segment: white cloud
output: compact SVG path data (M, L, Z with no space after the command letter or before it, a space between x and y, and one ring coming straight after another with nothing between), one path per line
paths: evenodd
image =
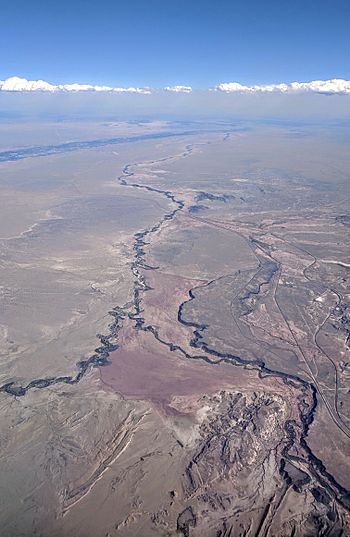
M236 82L222 83L218 85L214 88L215 90L230 93L293 93L310 92L324 94L350 94L350 81L342 79L334 79L330 80L319 80L308 82L300 82L284 83L264 85L258 85L246 86Z
M0 91L24 92L28 91L30 92L34 91L51 92L79 92L83 91L102 92L131 93L150 94L151 90L148 88L135 88L137 87L121 88L116 87L74 83L72 84L66 84L54 85L42 80L33 81L18 77L11 77L0 82Z
M0 82L0 89L3 91L47 91L52 92L57 90L57 87L42 80L30 81L24 78L12 77Z
M183 93L191 93L192 91L192 87L190 86L177 85L175 86L169 86L164 88L164 90L168 92Z
M127 88L113 88L113 92L122 93L128 92L129 93L149 94L153 93L152 92L152 89L148 88L140 88L131 87Z
M106 86L98 86L86 84L82 84L75 83L71 84L67 84L55 86L55 91L69 91L73 92L84 91L112 91L113 89L112 87Z
M350 94L350 80L338 79L330 80L318 80L307 82L298 82L260 85L244 85L237 82L229 82L219 84L209 91L215 90L220 92L249 94L260 93L281 93L285 94L298 93L341 94ZM40 92L100 92L115 93L150 94L157 90L146 87L142 88L136 87L115 87L103 85L79 84L80 83L54 85L43 80L30 80L15 76L0 81L0 91L15 92L31 92L35 91ZM175 93L183 93L188 94L192 92L192 87L184 85L177 85L164 87L163 91Z

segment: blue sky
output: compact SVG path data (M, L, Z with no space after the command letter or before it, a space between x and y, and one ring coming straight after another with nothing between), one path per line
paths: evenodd
M336 78L350 79L350 2L339 0L328 1L322 0L239 1L231 0L113 0L28 1L2 0L0 18L0 80L15 75L33 79L41 78L54 83L84 82L128 86L161 86L177 84L187 84L197 87L209 87L224 81L237 81L246 84L299 81Z

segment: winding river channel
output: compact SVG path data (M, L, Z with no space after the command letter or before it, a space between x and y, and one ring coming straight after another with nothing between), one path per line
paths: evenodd
M205 343L202 335L207 325L190 322L184 317L183 309L186 302L195 300L195 289L189 291L189 298L178 308L178 322L193 329L193 336L190 344L194 352L190 354L174 341L166 341L159 334L155 326L146 323L142 315L142 297L150 288L140 270L157 270L157 267L150 267L145 261L146 254L144 248L151 235L157 231L168 221L173 219L178 212L184 209L184 202L176 197L171 191L163 190L150 186L133 182L132 163L124 167L122 174L118 179L119 183L126 188L142 189L167 198L173 207L170 211L164 214L160 220L151 227L140 231L134 234L134 258L131 264L134 281L132 305L121 307L117 306L109 312L111 319L108 335L97 335L100 343L91 356L77 363L77 372L73 375L34 379L23 386L12 381L1 385L0 391L14 397L24 397L29 390L46 388L55 384L77 384L90 368L103 366L109 363L108 358L110 353L118 348L117 336L127 315L135 324L135 330L141 330L151 333L158 342L174 352L178 352L188 359L195 360L204 360L214 366L221 362L226 362L234 366L255 369L261 378L272 376L281 378L285 384L299 390L298 406L299 410L299 423L291 420L285 423L285 437L280 466L281 475L289 485L298 490L313 478L329 496L350 512L350 492L340 485L327 470L320 459L314 455L307 443L308 432L314 419L318 401L318 387L298 376L267 368L263 358L252 360L245 360L236 355L220 352ZM0 161L16 160L30 156L41 156L54 153L115 143L130 142L129 138L90 142L82 142L46 148L0 153ZM285 469L286 461L303 466L308 470L303 481L294 482ZM184 132L180 133L165 133L133 137L134 141L162 138L172 136L183 136L193 133ZM191 154L192 145L187 145L184 155ZM302 456L293 454L296 443Z

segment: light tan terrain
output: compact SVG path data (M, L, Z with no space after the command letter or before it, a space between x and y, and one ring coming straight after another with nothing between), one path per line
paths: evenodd
M49 537L233 537L342 536L350 535L349 331L349 159L347 146L321 130L298 137L293 129L269 128L215 132L211 126L195 133L182 133L169 124L91 125L91 137L78 126L59 127L59 140L47 142L42 155L17 152L14 161L0 151L1 360L0 364L1 484L0 518L3 537L32 536ZM109 128L118 136L157 136L67 149L65 135L86 142L104 137ZM36 137L41 146L46 127Z

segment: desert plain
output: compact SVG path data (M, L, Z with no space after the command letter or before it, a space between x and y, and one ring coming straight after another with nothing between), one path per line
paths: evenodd
M241 537L350 536L350 351L349 133L342 127L218 123L183 125L179 122L122 122L0 124L0 513L2 537Z

